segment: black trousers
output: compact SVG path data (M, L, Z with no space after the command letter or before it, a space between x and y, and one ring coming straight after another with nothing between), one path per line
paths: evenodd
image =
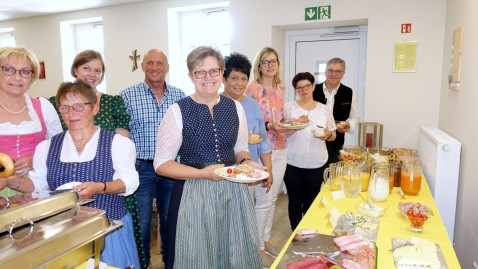
M291 227L293 231L297 227L303 216L307 211L319 192L323 181L323 173L325 169L325 165L319 168L307 169L294 166L287 164L287 165L284 177L284 182L286 186L289 199L288 210Z

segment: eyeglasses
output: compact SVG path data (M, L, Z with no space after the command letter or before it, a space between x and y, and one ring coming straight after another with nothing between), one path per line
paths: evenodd
M58 111L59 109L60 113L65 114L69 112L70 108L71 107L74 111L78 112L82 112L84 110L84 106L93 103L88 102L86 103L76 103L70 106L66 105L62 105L58 107Z
M311 89L312 84L308 83L310 84L307 84L303 86L298 87L297 86L296 91L307 91Z
M31 78L34 72L33 70L25 69L26 68L18 70L11 66L1 66L2 70L4 75L8 76L12 76L16 74L16 72L19 72L20 76L24 78Z
M278 64L278 60L277 59L274 59L270 60L262 60L260 63L264 66L269 66L267 65L276 66Z
M333 74L340 75L344 73L344 71L340 70L327 69L326 72L330 74Z
M203 70L193 72L193 73L197 79L201 79L206 77L208 72L211 77L216 77L220 75L221 73L221 69L219 68L214 68L216 69L211 69L207 71Z

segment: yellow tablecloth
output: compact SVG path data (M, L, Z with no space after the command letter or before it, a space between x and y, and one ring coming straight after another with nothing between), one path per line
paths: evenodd
M400 187L395 187L389 197L386 201L390 206L383 216L379 218L380 224L376 244L378 248L378 269L384 269L395 268L391 250L392 246L392 238L410 239L412 237L416 237L429 240L438 244L443 252L448 268L453 269L457 269L461 268L455 252L428 186L425 178L422 178L422 183L421 190L418 196L407 196L400 200L399 195ZM328 185L325 185L305 215L302 220L281 251L271 268L276 268L297 231L303 229L316 229L322 234L332 235L333 228L329 220L331 209L336 208L342 214L349 212L355 214L359 214L355 204L363 201L360 197L332 200L331 191ZM429 205L434 215L425 225L423 233L415 233L410 231L408 221L400 215L398 207L399 201L408 202L417 202ZM326 208L321 201L324 196L329 203ZM364 192L363 196L368 198L368 193Z

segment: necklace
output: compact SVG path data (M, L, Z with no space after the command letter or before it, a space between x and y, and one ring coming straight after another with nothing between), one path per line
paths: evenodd
M4 109L13 114L19 114L23 112L26 109L27 105L25 101L23 108L21 110L17 111L13 111L9 109L0 102L0 107L1 105Z
M76 143L74 143L76 151L79 152L80 152L82 144L85 142L85 137L89 140L91 137L95 132L97 128L95 127L93 131L93 132L84 137L83 138L80 142Z
M79 141L81 142L75 144L75 149L76 147L77 152L79 152L81 148L81 144L85 141L83 140Z

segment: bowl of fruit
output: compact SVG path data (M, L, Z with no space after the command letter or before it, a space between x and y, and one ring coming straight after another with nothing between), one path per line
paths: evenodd
M420 233L423 232L423 228L426 222L430 221L431 215L431 211L429 206L418 203L405 203L399 202L399 208L403 215L408 221L410 225L410 229L411 231Z
M413 232L421 233L424 229L424 224L428 221L429 221L431 217L424 214L419 213L415 214L412 212L407 212L407 218L410 224L410 230Z

